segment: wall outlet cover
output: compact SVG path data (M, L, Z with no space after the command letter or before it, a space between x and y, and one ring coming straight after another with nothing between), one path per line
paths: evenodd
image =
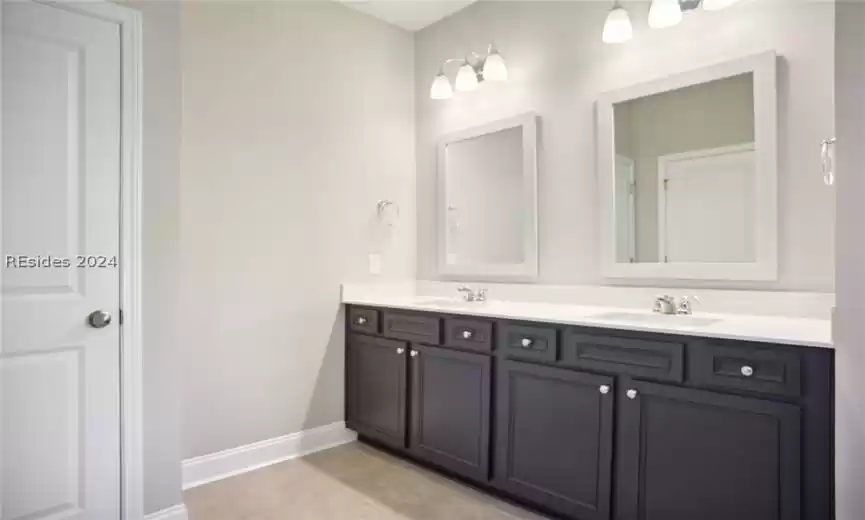
M376 275L380 275L382 270L382 263L381 254L371 253L369 256L369 270L370 274Z

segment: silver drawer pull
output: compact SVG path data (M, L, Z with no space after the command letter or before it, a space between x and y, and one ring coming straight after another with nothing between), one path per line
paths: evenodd
M462 337L465 339L471 339L473 336L473 332L470 330L464 330L462 333Z
M417 357L418 355L418 351L413 350L410 352L410 356L413 358Z
M363 316L361 316L356 319L356 324L361 325L363 325L367 323L367 318Z
M746 365L741 367L741 374L746 377L750 377L754 375L754 371L753 367Z
M404 354L405 350L405 349L401 347L396 349L397 354L400 355Z
M604 395L608 394L609 393L611 389L609 385L601 385L599 388L600 393Z
M527 348L531 347L533 343L532 339L528 338L522 338L521 341L521 345L523 348Z
M637 390L633 389L629 389L626 393L627 397L632 400L636 398L638 394Z

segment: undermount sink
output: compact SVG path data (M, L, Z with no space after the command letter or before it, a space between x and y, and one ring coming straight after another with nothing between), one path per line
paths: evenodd
M703 327L723 321L717 318L701 317L682 315L669 315L628 312L607 312L590 316L590 318L610 321L636 323L655 325L671 325L697 327Z

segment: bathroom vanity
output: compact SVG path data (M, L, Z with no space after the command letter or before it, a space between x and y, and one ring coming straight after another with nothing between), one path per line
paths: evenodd
M346 309L346 423L365 441L388 447L404 457L461 478L468 483L558 517L581 520L825 520L833 518L833 349L774 343L764 337L722 338L693 326L681 333L649 332L623 324L591 326L565 319L505 319L481 305L431 311L405 306L347 304Z

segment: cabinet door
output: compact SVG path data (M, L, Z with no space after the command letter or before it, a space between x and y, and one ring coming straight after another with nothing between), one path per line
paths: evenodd
M617 454L618 520L800 520L800 409L793 405L626 380L620 385L619 428L620 437Z
M405 448L406 432L407 362L407 344L403 342L358 335L350 335L347 342L346 390L348 427L363 435L398 448Z
M605 520L610 518L611 465L613 437L613 378L514 362L503 362L498 374L495 484L508 492L556 512L584 520Z
M491 388L491 359L486 356L447 350L439 348L414 345L411 355L412 399L412 426L410 438L410 448L418 457L478 481L487 481L489 477L490 398Z

